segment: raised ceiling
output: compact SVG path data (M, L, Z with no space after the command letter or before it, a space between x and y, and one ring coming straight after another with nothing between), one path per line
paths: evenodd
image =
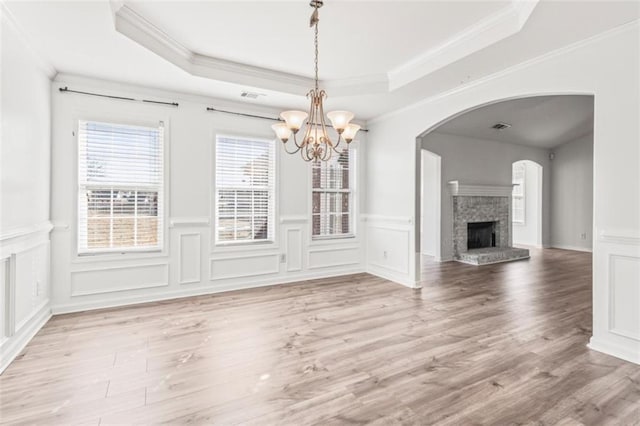
M509 1L399 2L393 9L388 2L352 2L329 0L320 12L321 79L350 79L363 76L384 74L409 62L418 56L448 41L452 35L460 32L489 17L509 5ZM309 27L309 16L312 10L307 1L253 2L171 2L126 1L126 5L190 51L203 55L235 62L308 77L313 77L313 32Z
M272 2L268 1L213 1L209 2L163 1L22 2L5 0L2 7L21 28L33 46L59 73L85 76L281 108L307 108L305 94L310 85L313 67L312 32L308 27L310 9L307 1ZM603 1L495 1L447 2L421 1L350 1L326 0L320 16L320 77L329 94L326 109L350 109L361 119L368 119L460 86L508 67L637 19L640 15L640 3ZM253 100L241 98L240 93L247 90L265 94Z
M594 105L592 96L564 96L541 96L505 101L486 106L476 109L457 117L437 128L435 132L451 134L480 139L493 140L501 142L550 149L593 132ZM503 130L496 130L491 127L498 122L508 123L512 126Z

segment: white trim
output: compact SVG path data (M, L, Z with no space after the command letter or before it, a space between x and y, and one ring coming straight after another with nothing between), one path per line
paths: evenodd
M413 280L406 274L400 274L392 270L379 268L377 265L372 264L368 264L367 269L367 273L404 286L413 289L418 289L422 287L421 282Z
M449 39L388 72L349 78L322 81L321 86L330 89L336 96L346 96L364 93L373 94L391 93L409 83L420 79L454 62L521 31L539 0L526 1L512 0L507 5L495 13L459 32ZM252 86L302 96L313 86L313 80L305 76L227 60L197 53L171 37L162 29L148 20L121 1L110 0L115 30L191 75L222 81Z
M21 352L37 333L48 321L52 315L51 309L47 299L38 312L32 315L28 321L20 331L20 332L4 342L0 347L2 355L0 358L0 373L2 373Z
M357 274L366 272L360 267L325 273L313 273L291 274L285 277L280 276L265 278L258 280L241 280L240 282L223 285L209 285L205 287L192 287L150 294L138 295L116 299L84 302L56 305L52 306L52 311L55 315L90 310L149 303L158 301L176 299L195 296L215 294L224 292L284 284L306 284L305 281Z
M367 125L371 125L408 112L442 99L449 97L453 95L487 83L553 58L560 56L587 45L618 34L639 25L640 20L638 19L587 38L551 51L488 75L460 85L456 87L433 95L419 101L398 109L384 113L367 120Z
M636 230L628 229L610 229L608 230L601 230L598 234L598 241L608 243L624 244L635 245L640 245L640 231Z
M395 90L447 66L456 61L468 56L497 42L520 32L537 5L538 0L522 1L512 1L506 7L464 29L449 39L388 72L390 91Z
M404 225L409 225L413 223L413 218L409 217L399 216L391 216L371 214L362 214L361 217L365 222L372 223L382 223Z
M590 349L615 357L636 364L640 364L640 348L636 353L625 346L603 340L596 337L592 336L587 346Z
M53 228L53 224L49 221L45 221L37 224L14 228L4 231L0 235L0 241L3 245L7 245L14 242L11 240L16 240L20 238L29 237L42 232L50 232Z
M284 215L280 217L280 222L281 224L294 223L305 223L309 221L309 217L302 215Z
M201 217L181 217L171 218L169 222L170 222L170 228L180 227L185 226L210 226L210 218L205 216Z
M463 184L458 181L450 181L448 183L450 190L452 196L476 196L499 197L511 197L513 189L513 185L487 185L467 184Z
M592 252L592 248L581 247L577 246L569 245L557 244L553 243L550 247L545 247L548 248L567 250L584 252L588 252L590 253ZM544 247L535 246L533 247L540 248L546 248Z

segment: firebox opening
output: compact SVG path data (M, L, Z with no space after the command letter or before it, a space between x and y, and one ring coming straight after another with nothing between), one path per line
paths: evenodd
M489 247L496 247L496 222L476 222L467 224L467 233L468 237L467 246L468 249L484 248Z

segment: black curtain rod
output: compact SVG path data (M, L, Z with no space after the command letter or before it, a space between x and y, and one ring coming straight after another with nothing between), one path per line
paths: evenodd
M178 108L179 104L174 102L168 102L158 101L143 99L136 99L132 98L115 96L89 92L80 91L72 90L65 86L65 87L58 88L60 92L65 92L81 94L85 95L101 97L113 99L132 101L165 105L174 106Z
M262 119L266 120L283 122L285 120L279 119L281 118L270 117L258 115L243 113L231 111L218 109L210 107L205 108L207 111L216 112L247 117L254 118ZM360 131L368 132L368 129L360 129ZM327 125L328 127L332 127L331 125Z

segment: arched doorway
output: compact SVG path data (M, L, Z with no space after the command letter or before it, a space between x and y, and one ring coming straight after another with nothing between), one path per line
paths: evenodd
M424 155L435 156L440 159L441 178L440 187L440 261L452 260L452 245L451 198L448 186L448 181L461 180L472 183L507 186L512 184L513 163L528 159L531 170L528 175L534 179L530 194L536 194L536 199L528 204L536 209L528 214L533 230L528 238L522 237L521 229L517 229L514 243L539 247L552 247L551 222L551 189L550 185L551 165L554 147L571 138L583 135L582 130L588 127L592 133L593 119L593 96L573 94L529 96L499 100L476 106L453 115L431 127L416 138L416 175L415 232L416 266L421 265L421 255L433 253L431 240L423 242L425 231L431 225L422 222L432 220L424 216L425 206L423 182L426 176ZM496 111L507 114L520 108L521 117L507 128L515 129L521 133L515 141L504 141L509 132L501 133L491 125L499 123L501 115L490 115ZM460 128L457 123L480 124L464 134L454 141L451 135ZM416 281L421 280L420 267L416 267ZM480 140L479 144L472 144L469 140ZM575 128L563 128L564 123ZM563 117L564 112L572 113ZM522 139L528 135L530 139Z

